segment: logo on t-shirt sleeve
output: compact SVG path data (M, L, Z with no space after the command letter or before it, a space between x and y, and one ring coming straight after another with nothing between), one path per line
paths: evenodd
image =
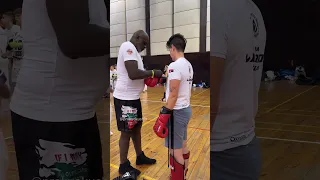
M169 69L168 72L170 73L174 72L174 69Z
M133 52L131 49L128 49L127 52L130 56Z

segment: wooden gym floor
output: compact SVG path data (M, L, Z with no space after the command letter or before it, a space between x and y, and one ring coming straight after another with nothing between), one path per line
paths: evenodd
M210 118L210 89L194 88L192 92L191 102L192 112L192 118L189 123L187 142L191 152L189 163L189 169L187 178L191 180L205 180L210 178L210 161L210 140L209 142L210 134L209 130ZM157 159L157 163L155 165L147 166L138 166L138 169L142 172L141 178L149 180L163 180L168 179L170 172L168 166L168 150L164 146L164 140L156 136L152 129L155 121L159 114L160 109L165 103L161 102L164 90L165 89L161 86L153 88L148 88L147 92L143 93L141 97L144 122L142 130L142 144L145 154L150 157ZM118 141L120 133L117 130L114 112L112 108L111 132L115 133L111 136L110 147L110 163L111 179L118 176L119 156L119 152ZM129 152L129 159L134 167L135 165L136 155L131 141ZM114 105L112 101L110 105Z
M260 138L263 156L263 167L260 180L316 180L320 178L320 87L316 86L299 86L292 84L287 81L278 81L280 82L262 83L260 93L259 113L256 119L256 130L257 134ZM193 116L188 129L188 143L190 147L192 155L191 157L188 178L190 180L209 180L210 172L209 159L210 161L209 146L209 98L209 89L204 89L196 88L192 94L192 102ZM140 166L138 167L142 172L140 179L160 180L167 179L169 172L167 165L167 151L163 146L163 140L155 136L152 130L152 127L159 112L160 108L163 104L160 100L163 94L163 87L158 87L154 88L149 88L147 92L142 95L143 112L145 120L142 132L143 149L147 155L157 159L158 163L151 166ZM103 155L106 174L110 173L112 178L118 176L117 170L119 163L119 156L118 143L119 133L116 129L116 125L113 112L112 111L111 129L115 134L110 138L109 134L108 109L110 108L107 100L103 100L97 107L97 111L103 148ZM18 180L16 160L14 152L11 130L11 125L8 111L1 114L0 128L2 128L8 148L10 161L8 173L8 180ZM135 157L134 150L131 143L129 153L129 157L134 167ZM110 148L110 157L108 154Z
M261 140L261 144L263 156L263 168L260 180L316 180L320 179L320 86L298 86L287 81L280 81L270 83L262 83L260 90L259 109L259 113L256 119L256 131Z

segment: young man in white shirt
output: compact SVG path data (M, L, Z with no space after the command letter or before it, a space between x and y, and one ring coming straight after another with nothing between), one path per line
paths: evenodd
M22 27L24 42L24 54L16 86L10 103L13 136L20 180L43 179L103 179L103 170L101 142L95 108L108 86L109 81L107 68L109 63L110 43L110 31L107 19L107 12L104 0L45 0L23 0L23 15Z
M114 100L114 105L116 116L118 129L121 133L119 141L120 157L120 162L119 173L122 175L128 172L132 172L137 176L142 172L132 167L130 162L127 158L129 148L130 138L132 139L135 149L137 157L136 162L137 165L146 164L155 164L157 160L146 157L142 149L141 142L142 112L140 97L145 84L144 81L145 78L158 78L162 76L162 71L158 70L144 70L144 66L140 54L146 47L149 42L149 37L147 33L141 30L134 33L130 41L124 42L120 47L117 62L117 83L113 94Z
M211 160L211 180L258 180L260 175L261 165L261 155L259 142L255 134L255 118L258 108L258 94L260 86L263 64L266 39L266 31L263 18L259 9L252 0L211 0L211 42L210 46L211 50L211 67L210 71L211 99L211 152L210 156Z
M160 137L165 139L165 146L170 150L170 158L171 180L185 180L186 175L188 168L188 161L190 154L190 152L187 147L187 127L192 114L192 110L190 104L191 91L194 71L191 64L184 56L184 52L187 42L183 35L179 34L171 36L166 45L170 52L170 55L173 61L168 67L168 71L166 95L166 105L162 107L160 114L153 128L155 133Z

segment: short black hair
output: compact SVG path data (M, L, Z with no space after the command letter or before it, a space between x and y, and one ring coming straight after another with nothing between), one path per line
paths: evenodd
M166 46L168 49L171 48L172 45L174 45L178 51L184 52L185 50L185 46L186 48L187 41L184 37L183 35L178 33L179 34L175 34L170 37L166 44Z

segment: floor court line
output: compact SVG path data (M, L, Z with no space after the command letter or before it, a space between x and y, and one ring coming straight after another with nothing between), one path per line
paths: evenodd
M282 115L296 116L311 117L320 118L320 116L314 115L301 114L291 113L284 113L274 112L270 112L270 113Z
M296 109L289 109L281 108L277 108L277 111L282 111L297 112L302 112L315 113L319 113L320 111L318 110L310 110ZM259 107L260 110L268 110L271 108Z
M187 127L193 129L206 131L210 131L211 130L203 128L191 127ZM142 126L142 127L147 124L156 119L158 117L154 118L150 120L147 121L149 122L144 123ZM102 121L98 121L98 123L103 124L107 124L110 122Z
M282 131L289 132L298 133L313 134L320 134L320 133L313 132L301 131L296 131L281 129L268 128L264 128L256 127L256 129L268 130L275 131Z
M264 113L265 114L270 112L287 103L298 97L311 90L317 87L318 86L313 86L304 91L296 95L281 103L271 108Z
M190 104L191 106L200 107L208 108L211 106L200 105ZM147 100L140 100L143 102L147 102L158 103L163 101L159 101Z
M314 141L305 141L292 139L276 138L268 137L256 136L260 139L273 140L282 141L291 142L302 143L311 144L315 144L320 145L320 142Z
M271 124L276 125L291 126L301 127L314 128L320 128L319 126L315 126L301 125L292 124L280 123L273 122L259 121L255 121L256 125L257 123L264 124Z
M210 89L206 89L202 91L203 92L198 93L193 96L190 97L192 98L197 97L199 95L207 91L208 90Z

